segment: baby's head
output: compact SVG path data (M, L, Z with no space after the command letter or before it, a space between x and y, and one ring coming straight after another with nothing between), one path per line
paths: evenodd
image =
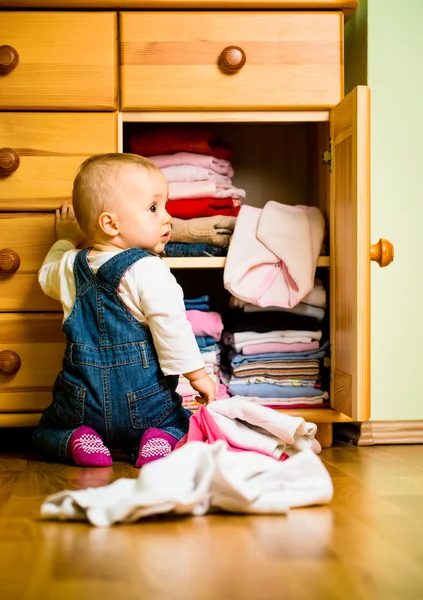
M77 220L82 230L93 243L101 247L114 247L123 248L140 247L160 254L169 238L171 218L166 211L168 188L166 180L158 168L147 159L139 155L119 153L111 153L92 156L84 161L80 167L74 181L72 201Z

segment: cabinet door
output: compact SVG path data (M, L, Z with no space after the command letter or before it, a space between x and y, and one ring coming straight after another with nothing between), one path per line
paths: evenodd
M55 214L51 213L0 213L0 312L17 312L62 311L61 306L59 302L45 295L38 283L38 272L48 251L56 240L55 229Z
M66 200L71 198L73 180L80 164L92 154L112 152L117 150L117 113L46 113L0 112L0 211L20 211L24 210L37 211L56 209Z
M370 415L370 89L360 85L344 98L330 113L330 134L332 142L330 189L330 236L331 273L330 296L332 354L331 359L332 376L331 387L331 403L333 408L357 421L367 420Z
M31 314L23 315L10 313L0 315L0 329L1 333L0 348L0 412L42 411L50 400L51 392L57 373L61 370L65 344L65 338L61 329L62 315Z
M117 89L117 37L116 14L112 12L97 13L83 12L0 12L0 44L2 48L0 55L1 70L0 109L5 110L111 110L116 107Z

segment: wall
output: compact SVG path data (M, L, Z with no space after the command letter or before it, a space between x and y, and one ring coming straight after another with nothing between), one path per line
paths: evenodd
M350 68L346 86L368 82L372 96L372 171L372 243L383 237L388 239L395 245L395 260L389 267L382 269L372 262L372 420L404 420L423 419L423 386L419 378L423 370L423 305L422 288L423 268L417 245L423 230L423 76L423 0L365 0L361 0L361 8L346 26L346 65ZM366 16L368 33L367 46L368 51L367 64L363 57L363 46L365 42Z

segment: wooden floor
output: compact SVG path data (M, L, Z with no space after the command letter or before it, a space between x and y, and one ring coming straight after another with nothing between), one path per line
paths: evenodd
M102 529L83 524L41 522L38 517L40 505L45 496L61 489L103 485L118 477L136 477L138 472L126 463L116 463L113 468L93 470L41 463L29 455L0 454L0 600L157 600L241 600L342 599L403 600L423 598L423 446L339 447L324 450L322 456L334 480L335 498L329 507L292 510L288 517L259 517L218 515L193 518L154 519L131 525Z

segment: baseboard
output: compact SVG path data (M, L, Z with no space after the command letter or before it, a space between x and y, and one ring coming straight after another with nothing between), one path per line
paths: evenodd
M416 421L368 421L361 423L341 424L337 424L335 438L360 446L387 444L423 444L423 419Z

